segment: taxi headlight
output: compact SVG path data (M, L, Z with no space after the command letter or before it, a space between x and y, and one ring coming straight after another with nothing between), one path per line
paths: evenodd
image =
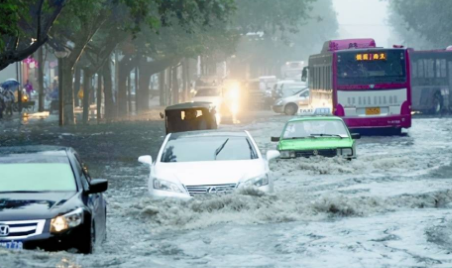
M156 191L157 190L172 192L181 193L185 193L184 189L179 185L173 182L172 182L165 180L159 180L161 179L154 178L153 181L153 187Z
M79 208L75 210L66 214L62 215L56 217L51 220L50 229L51 233L59 233L66 230L80 225L83 221L84 216L83 209Z
M284 151L280 151L280 158L294 158L295 156L295 152L293 151L286 150Z
M352 148L341 148L343 149L338 149L338 154L344 156L351 156L353 155L353 151Z

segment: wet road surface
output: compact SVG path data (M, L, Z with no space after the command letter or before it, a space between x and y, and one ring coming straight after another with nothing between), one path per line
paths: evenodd
M364 137L358 141L358 159L353 161L319 158L274 161L271 165L275 182L275 194L261 195L250 192L208 197L187 202L169 201L153 201L146 196L148 168L136 162L138 155L149 154L155 156L163 139L163 122L153 121L120 123L108 126L104 125L61 129L53 125L30 125L19 128L6 124L0 132L1 146L24 144L47 144L73 146L88 164L92 177L110 179L110 189L106 194L109 202L108 239L92 256L86 256L64 252L50 253L37 251L11 252L0 250L0 267L314 267L452 267L452 209L452 134L452 118L434 119L415 119L407 136L377 137ZM287 117L268 113L239 125L225 125L220 128L228 130L248 130L255 138L262 151L275 148L276 144L270 142L270 136L278 136Z

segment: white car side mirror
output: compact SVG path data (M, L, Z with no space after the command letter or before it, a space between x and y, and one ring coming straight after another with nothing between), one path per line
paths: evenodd
M280 152L275 150L269 150L266 155L267 161L268 161L278 158L280 156Z
M140 156L138 159L138 161L144 164L152 165L152 157L150 155L146 155L144 156Z

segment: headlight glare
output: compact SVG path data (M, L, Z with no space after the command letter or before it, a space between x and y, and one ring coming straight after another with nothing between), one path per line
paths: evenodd
M54 233L58 233L68 229L71 228L78 226L83 222L84 213L82 208L79 208L69 213L62 215L56 217L51 220L51 232Z
M158 178L154 178L153 181L153 188L156 190L166 191L180 193L185 193L185 191L177 184L169 181L157 179Z

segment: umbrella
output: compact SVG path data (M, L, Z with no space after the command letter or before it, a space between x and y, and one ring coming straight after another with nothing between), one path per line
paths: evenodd
M15 90L20 84L17 80L13 79L9 79L7 80L1 84L1 88L2 87L6 90Z

